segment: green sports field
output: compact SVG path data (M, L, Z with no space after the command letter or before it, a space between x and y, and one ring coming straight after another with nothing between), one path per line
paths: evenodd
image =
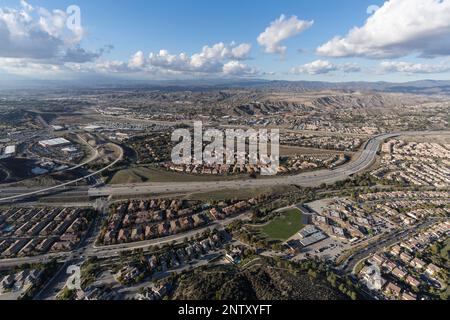
M289 209L282 212L280 217L276 218L268 224L260 228L260 231L267 236L268 239L286 241L302 229L304 226L302 223L302 216L301 212L297 209Z

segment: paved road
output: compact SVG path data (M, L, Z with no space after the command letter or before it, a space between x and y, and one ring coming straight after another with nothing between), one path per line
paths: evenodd
M323 183L331 184L340 181L345 180L350 176L359 172L363 171L372 165L379 149L384 140L402 135L410 136L421 135L450 134L450 131L441 131L437 132L410 132L383 134L372 138L366 143L363 150L357 159L335 170L323 170L312 172L303 173L298 175L268 178L268 177L257 179L225 181L195 182L185 183L176 182L160 183L132 184L108 186L101 188L93 188L89 190L89 195L93 197L106 196L131 196L141 194L155 194L190 193L214 191L228 189L237 189L257 187L267 187L291 185L297 185L307 187L317 186Z
M3 193L7 193L7 190L3 190L0 194L0 204L3 203L10 202L34 196L41 195L41 194L55 191L59 191L64 188L71 186L79 182L92 178L114 166L123 159L124 152L123 149L117 146L119 149L119 156L112 162L103 168L87 175L83 177L58 185L50 187L37 189L33 190L28 188L26 193L16 194L11 195L4 197Z
M160 183L132 185L123 185L111 187L90 189L89 194L93 197L115 195L127 195L132 196L138 194L152 193L156 194L161 193L184 193L201 192L226 189L236 189L248 187L295 185L309 186L324 183L330 183L341 180L347 179L349 175L365 170L372 164L374 160L381 143L386 139L402 135L429 135L436 134L436 132L410 132L406 133L396 133L381 135L375 137L368 141L358 159L336 170L323 170L315 172L310 172L294 176L286 177L278 177L254 180L236 181L230 181L179 183ZM13 259L0 261L0 267L12 266L27 262L41 262L45 259L53 258L64 259L74 259L82 253L89 255L107 256L117 254L117 250L128 250L156 245L173 241L180 241L192 235L190 232L173 238L158 239L154 241L150 241L143 243L137 243L99 249L92 247L88 249L84 248L81 253L76 251L70 254L49 255L31 258L17 259ZM439 132L439 134L449 134L450 132Z
M94 244L99 230L99 226L102 218L98 219L95 229L90 232L87 238L79 248L71 252L40 255L41 256L7 259L0 260L0 270L9 268L27 263L39 263L51 261L52 259L56 259L60 262L64 262L92 257L105 258L117 257L121 252L125 252L137 249L147 249L153 246L160 246L165 244L174 243L178 244L183 243L185 239L193 237L206 231L216 229L221 230L226 226L237 220L248 216L249 212L223 220L215 222L205 227L197 229L184 233L146 241L128 243L115 245L98 247Z
M218 181L181 183L181 182L156 183L116 185L99 188L93 188L89 190L89 195L93 197L106 196L131 196L139 194L189 193L215 191L226 189L237 189L257 187L267 187L291 185L310 186L316 186L325 183L333 183L337 181L344 180L353 174L367 169L373 162L381 144L386 139L400 135L400 133L394 133L392 134L386 134L375 137L368 141L359 158L335 170L323 170L305 173L293 176L273 177L274 178L265 177L258 179L239 180L227 181ZM405 133L409 135L415 133Z
M228 189L235 190L244 188L265 187L271 187L291 185L296 185L308 187L317 186L323 183L331 184L340 181L345 180L350 176L366 169L372 164L381 145L385 139L392 138L401 135L406 135L410 136L419 135L450 134L450 131L440 131L438 132L409 132L385 134L374 137L367 142L359 157L355 160L335 170L323 170L304 173L293 176L283 176L267 177L256 179L225 181L191 182L176 182L158 183L132 184L116 185L89 189L88 196L93 197L122 196L133 196L147 194L155 194L196 193ZM66 196L63 188L73 184L91 176L93 176L115 165L119 160L117 160L101 170L86 177L63 184L55 187L37 190L17 190L13 191L5 190L0 190L0 203L22 199L23 197L40 195L49 191L60 191L60 197ZM86 196L85 192L80 192L80 195ZM17 192L28 191L21 194Z
M348 273L353 272L357 264L361 261L368 258L368 257L382 249L393 245L397 243L410 236L418 231L429 227L438 221L440 219L431 219L414 226L406 230L398 231L390 234L376 242L362 249L355 254L351 256L344 265L343 270Z

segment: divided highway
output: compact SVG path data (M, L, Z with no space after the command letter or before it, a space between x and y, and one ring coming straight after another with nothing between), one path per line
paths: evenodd
M370 139L365 145L359 157L353 161L334 170L322 170L304 173L293 176L283 176L265 177L258 179L237 180L227 181L187 182L174 182L160 183L160 182L136 184L113 185L97 188L90 188L88 191L88 196L93 198L97 197L120 196L133 196L147 194L157 194L195 193L215 191L227 189L234 190L245 188L264 187L273 187L291 185L297 185L307 187L317 186L323 183L329 184L348 179L352 175L365 170L371 166L381 145L384 140L402 135L405 136L443 134L450 134L449 130L439 132L405 132L385 134L379 135ZM53 187L25 192L21 194L7 190L0 190L0 204L6 202L25 198L31 196L36 196L51 191L59 191L82 180L93 176L113 166L123 157L122 153L118 159L104 168L88 176ZM71 188L71 193L79 189L75 188ZM65 192L59 194L64 198Z
M285 177L278 177L239 181L228 181L180 183L161 183L130 185L124 185L101 188L93 188L89 190L89 196L95 197L115 195L132 196L138 194L155 193L188 193L227 189L236 189L250 187L291 185L313 186L323 183L330 183L346 179L351 175L367 169L373 162L382 142L386 139L402 135L429 135L436 134L436 132L409 132L380 135L369 140L357 160L335 170L324 170ZM223 221L217 225L209 226L204 229L196 230L189 233L161 239L157 239L145 242L98 248L91 244L82 247L70 253L49 254L42 256L0 260L0 269L9 267L28 262L42 262L52 258L56 258L63 261L92 256L103 257L117 256L118 252L162 244L171 241L181 241L188 237L212 227L221 227L240 217L236 217L229 220ZM396 234L386 240L394 241L408 232ZM372 251L366 251L355 257L355 261ZM0 190L0 194L7 193L15 191ZM351 269L354 264L348 264L347 269ZM450 134L450 132L438 132L442 134ZM40 194L36 189L33 194ZM379 245L385 245L384 241Z
M119 150L119 156L112 162L103 168L87 175L83 177L70 181L66 182L62 184L50 187L38 189L33 190L33 189L28 190L27 192L18 194L13 190L11 195L7 197L0 198L0 203L8 202L23 199L29 197L41 195L49 192L58 191L67 187L91 178L92 178L114 166L123 159L123 150L121 147ZM7 194L9 190L0 190L0 197L1 197L5 194Z
M193 182L188 183L184 182L150 183L131 185L116 185L99 188L93 188L89 190L90 197L113 196L131 196L141 194L189 193L214 191L228 189L237 189L257 187L267 187L291 185L308 186L317 186L323 183L333 183L341 180L345 180L351 175L367 169L373 162L381 144L386 139L400 135L400 133L393 133L376 136L367 142L359 158L335 170L323 170L304 173L293 176L283 176L267 177L256 179L225 181Z

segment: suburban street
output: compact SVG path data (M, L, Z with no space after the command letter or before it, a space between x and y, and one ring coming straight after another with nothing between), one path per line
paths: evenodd
M9 259L0 259L0 269L4 269L19 265L26 263L39 263L51 261L52 259L56 259L61 262L70 261L76 259L82 259L91 257L104 258L118 257L121 252L139 249L146 249L153 246L159 246L172 243L183 243L185 239L193 237L206 231L216 229L220 230L235 221L246 217L249 213L243 213L243 214L223 220L214 222L214 223L202 228L197 229L181 234L146 241L127 243L115 245L99 247L95 245L95 241L97 234L99 224L94 227L83 242L78 249L71 252L50 254L42 255L33 257L29 257Z
M367 258L374 253L384 248L392 245L399 242L406 237L410 236L413 233L425 228L429 227L435 223L436 223L436 219L431 219L413 227L409 229L395 232L389 234L380 240L375 243L373 243L361 250L354 254L344 263L342 268L345 272L352 273L357 264L361 261Z
M358 159L336 170L323 170L286 177L278 177L254 180L180 183L156 183L133 185L121 185L87 189L86 187L76 188L70 188L66 196L78 196L86 192L92 197L101 197L122 195L127 196L150 193L155 194L210 191L228 189L241 189L247 187L278 186L291 185L311 186L326 183L330 183L346 179L351 175L364 170L372 164L382 142L386 139L402 135L432 135L436 132L410 132L406 133L396 133L380 135L369 140L366 144ZM49 254L40 256L0 260L0 268L5 268L26 263L36 263L48 261L55 258L61 261L66 261L84 257L95 256L101 258L117 256L121 252L174 242L181 242L188 238L212 228L222 228L237 219L241 219L243 214L205 227L182 234L153 240L95 248L94 241L88 241L85 245L70 253ZM374 246L372 251L366 251L353 259L357 262L379 247ZM17 194L21 189L1 190L1 194ZM28 192L25 196L38 194L50 190L45 190ZM397 239L407 233L403 231L402 235L392 235L387 241ZM5 199L16 199L21 197L16 195ZM65 183L61 188L68 188L69 183ZM353 262L347 267L352 269ZM106 167L110 167L119 159ZM387 245L386 241L379 245ZM51 190L58 189L54 186Z

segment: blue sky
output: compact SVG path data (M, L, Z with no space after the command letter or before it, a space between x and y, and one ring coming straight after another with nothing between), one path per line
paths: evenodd
M30 1L22 5L19 0L0 0L0 38L9 36L9 41L0 41L0 73L4 76L10 74L32 77L37 73L46 78L75 77L79 74L88 75L96 73L109 74L118 77L154 79L165 78L242 77L276 79L342 81L365 80L407 81L421 79L450 79L450 45L441 44L450 40L450 0L389 0L346 0L340 1L318 0L239 0L134 0L130 1L84 0L52 0ZM72 34L57 24L58 15L51 12L58 8L63 13L73 3L80 8L82 32ZM211 47L222 43L221 53L213 57L201 55L203 46ZM17 24L2 23L2 16L14 9ZM50 14L44 15L48 23L44 27L38 23L42 13L38 8L46 8ZM250 47L244 54L232 54L232 49L242 44ZM33 20L21 21L19 13L26 11ZM257 39L274 24L272 32L267 32L264 43ZM379 10L368 15L367 8L372 5L379 6ZM74 58L73 48L81 49L82 58ZM400 21L405 25L422 24L417 27L404 28L396 24ZM137 63L131 64L130 58L139 52ZM41 53L42 47L54 48L53 52ZM353 36L348 34L353 27L360 28ZM285 33L289 35L276 40L276 35ZM37 33L44 34L36 40L32 38ZM436 22L423 24L430 17ZM108 50L101 49L111 45L115 48ZM23 46L24 40L33 45ZM337 36L342 37L337 41L331 41ZM28 32L18 33L17 29ZM14 28L18 24L24 28Z

